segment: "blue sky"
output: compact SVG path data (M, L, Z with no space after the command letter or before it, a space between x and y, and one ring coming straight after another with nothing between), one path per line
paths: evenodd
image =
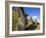
M32 17L33 16L37 16L38 19L40 19L40 8L37 8L33 7L35 8L29 7L25 7L23 8L25 12L26 13L30 16Z

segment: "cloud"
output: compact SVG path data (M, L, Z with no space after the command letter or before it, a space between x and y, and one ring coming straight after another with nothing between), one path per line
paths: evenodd
M37 16L33 16L32 18L34 22L35 21L37 20L37 22L40 22Z
M40 21L37 16L33 16L32 19L34 22L37 20L37 22L41 22ZM27 16L27 18L29 21L31 17L29 16Z
M27 16L27 18L29 21L31 17L29 16Z

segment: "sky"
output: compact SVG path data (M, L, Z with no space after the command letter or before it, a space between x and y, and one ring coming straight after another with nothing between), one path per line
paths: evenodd
M27 13L29 17L34 17L32 18L36 17L38 17L36 18L40 20L40 8L32 7L23 7L25 13ZM13 7L13 9L14 11L16 7Z
M25 7L23 8L25 13L27 13L30 17L37 16L38 19L40 19L40 8L38 8L32 7L34 8L30 7Z

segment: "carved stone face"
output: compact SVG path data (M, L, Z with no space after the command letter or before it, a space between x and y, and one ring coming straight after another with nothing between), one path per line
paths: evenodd
M25 20L24 20L24 16L23 13L21 9L17 7L17 8L14 8L13 12L14 14L12 15L13 17L12 17L14 21L13 21L13 26L14 26L13 28L16 30L24 30ZM15 25L15 26L14 25ZM15 27L15 28L14 27Z

